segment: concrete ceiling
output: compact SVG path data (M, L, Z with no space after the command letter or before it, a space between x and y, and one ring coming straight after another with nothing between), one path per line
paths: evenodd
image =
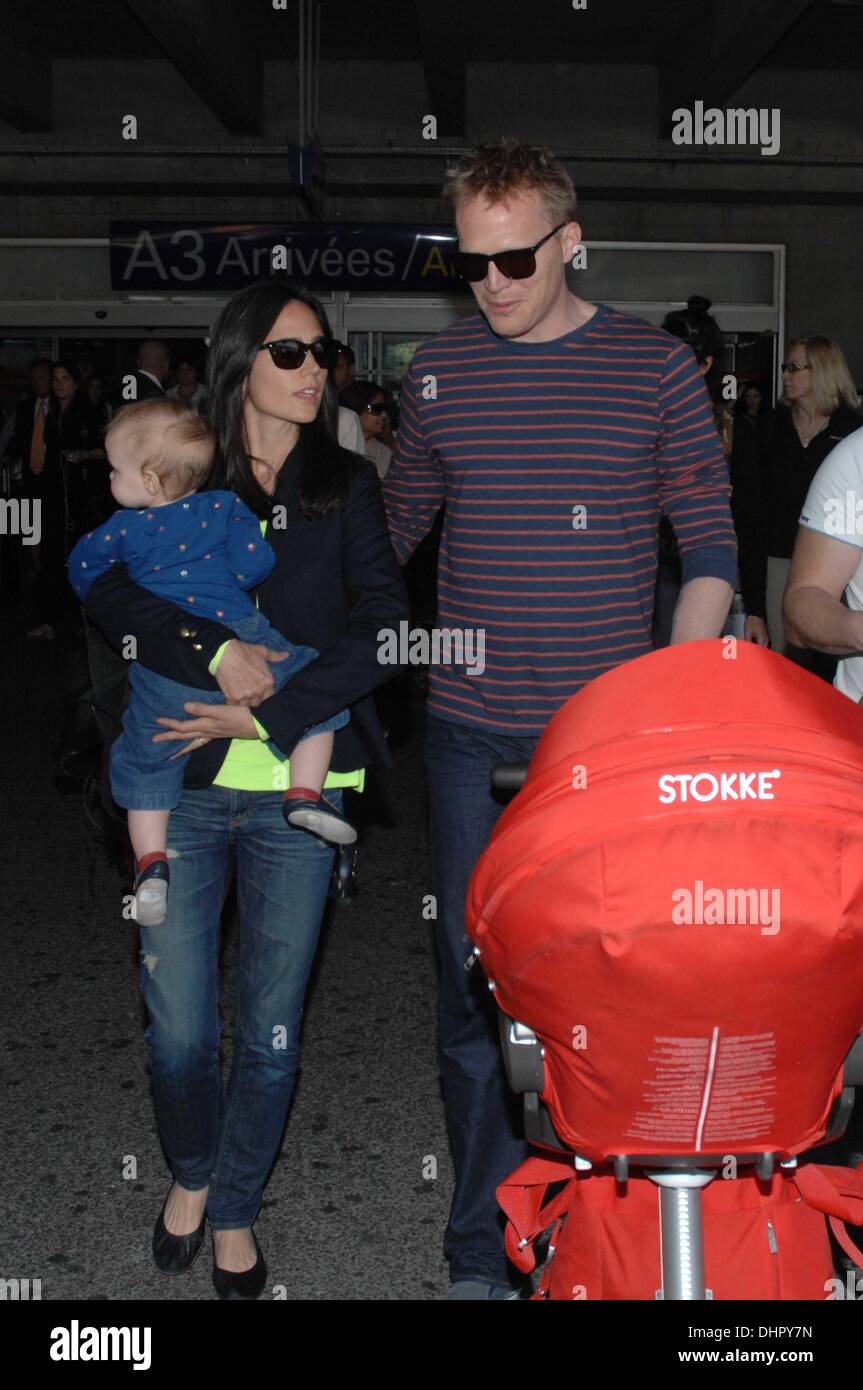
M801 8L786 0L777 7L764 0L590 0L585 11L573 14L568 0L535 0L533 7L518 0L464 0L446 16L450 48L463 47L467 61L577 61L657 64L665 61L694 21L706 34L730 12L744 44L757 44L760 31L774 39L762 60L773 67L863 68L863 0L811 0ZM8 23L58 57L157 58L164 52L150 25L160 10L167 26L179 27L182 11L197 11L204 26L211 26L221 12L234 8L239 15L245 40L267 58L292 60L297 54L296 0L288 0L288 10L275 12L270 3L249 4L249 0L192 0L185 6L174 0L154 0L145 7L136 0L87 0L85 5L70 4L69 0L41 0L37 8L2 0L0 13L8 42ZM411 61L423 57L423 32L447 9L446 0L377 0L363 6L358 0L323 0L322 47L327 59ZM773 9L785 12L786 23L772 35Z
M441 135L457 138L464 134L466 67L469 62L639 63L658 67L662 91L669 90L660 119L667 122L672 104L681 104L681 83L713 104L726 100L759 67L858 69L863 65L863 0L591 0L577 13L565 0L542 0L530 7L521 0L376 0L369 6L354 0L322 0L321 54L324 61L421 61L432 108L438 115ZM51 132L51 60L149 60L166 57L232 136L261 133L262 70L265 59L295 60L298 53L297 0L278 11L263 0L251 5L245 0L89 0L83 6L65 0L41 0L37 8L1 0L0 15L6 62L0 92L0 118L21 132Z

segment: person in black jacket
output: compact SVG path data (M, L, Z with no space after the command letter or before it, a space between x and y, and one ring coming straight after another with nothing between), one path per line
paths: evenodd
M380 664L379 633L409 619L405 589L389 536L375 466L339 447L335 435L336 399L325 365L331 333L322 305L300 285L282 280L244 289L225 307L212 334L208 373L217 458L209 486L234 491L266 525L265 534L276 553L276 566L255 592L261 611L288 640L316 648L321 655L276 694L269 662L277 654L240 641L218 622L200 619L133 584L117 565L95 582L88 596L86 614L117 651L131 650L149 669L202 690L222 689L226 705L189 704L187 720L165 720L165 738L192 749L180 804L171 814L168 835L172 887L167 920L159 927L140 928L142 989L151 1019L147 1035L158 1126L175 1178L153 1232L153 1254L160 1269L186 1269L201 1247L208 1215L214 1243L213 1281L220 1298L257 1298L266 1283L266 1264L252 1229L281 1139L298 1061L300 1019L334 860L334 850L286 821L282 813L284 783L263 739L289 751L308 728L349 707L350 723L336 733L326 795L341 808L341 786L360 783L359 769L389 760L373 699L375 689L402 668ZM233 1064L224 1098L221 1091L217 970L219 922L234 856L237 862L240 933L239 991ZM104 650L94 665L97 687L107 667Z
M730 502L738 543L739 586L746 618L746 636L760 645L769 645L769 636L766 620L766 560L762 487L764 440L769 429L772 413L762 383L750 379L741 393L734 409L732 445L729 460L729 472L732 489Z
M156 399L165 396L170 369L170 354L166 343L158 339L145 339L138 343L135 379L136 400Z
M2 451L3 495L27 505L30 518L34 519L33 503L38 499L39 489L29 469L34 434L38 426L37 453L40 457L44 451L44 432L45 418L51 402L51 383L54 364L50 358L35 358L30 367L30 392L19 401L3 427L0 447ZM2 602L13 606L20 596L19 573L23 550L34 562L39 543L24 546L20 535L10 534L0 537L0 565L2 569Z
M759 506L748 505L748 495L754 485L757 492L761 475L735 466L730 408L716 396L723 343L721 328L709 312L711 301L703 296L693 295L688 298L686 309L673 311L666 315L661 327L691 347L712 400L714 416L728 462L732 490L730 503L738 544L738 578L746 615L744 627L744 639L766 646L768 638L763 609L764 599L753 586L752 576L760 574L758 532L750 523L753 514L760 519L760 491ZM668 518L662 515L659 527L659 552L654 619L654 646L669 646L674 612L680 588L681 566L677 540Z
M27 634L33 638L53 638L62 615L71 605L65 577L67 555L76 538L108 516L112 510L106 458L103 447L104 430L99 412L89 401L74 363L62 360L53 366L51 403L41 423L37 414L31 436L30 455L25 461L23 474L28 494L39 500L41 509L40 576L36 599L39 621Z

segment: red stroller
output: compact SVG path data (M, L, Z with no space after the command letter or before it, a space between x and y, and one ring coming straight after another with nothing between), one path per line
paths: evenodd
M551 1248L535 1298L828 1298L834 1271L825 1215L843 1247L863 1264L842 1223L863 1221L863 1173L797 1160L844 1133L863 1072L859 1035L863 1024L863 709L782 657L731 638L665 648L608 672L578 693L551 721L535 752L521 792L503 814L475 871L468 898L467 928L501 1011L501 1033L510 1084L524 1095L526 1135L547 1157L533 1157L497 1189L508 1221L507 1252L524 1271L534 1267L533 1243L551 1228Z

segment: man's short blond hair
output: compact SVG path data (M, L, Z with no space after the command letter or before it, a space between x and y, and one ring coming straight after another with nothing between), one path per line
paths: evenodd
M528 191L538 191L543 199L552 225L575 220L577 208L577 195L570 175L549 148L520 141L513 138L504 138L496 142L484 143L460 157L456 164L447 169L442 195L456 211L462 203L476 197L483 197L491 203L505 202L512 196Z
M167 496L175 498L197 489L205 482L212 469L215 450L215 436L207 423L196 410L171 397L130 403L120 410L110 423L106 432L106 440L120 427L129 432L131 448L140 462L141 469L147 468L157 476Z

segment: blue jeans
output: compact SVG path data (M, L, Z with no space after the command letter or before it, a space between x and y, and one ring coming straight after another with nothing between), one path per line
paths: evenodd
M161 926L140 929L140 983L150 1020L146 1033L158 1129L175 1179L186 1189L209 1187L207 1209L214 1231L251 1226L259 1213L264 1186L279 1150L299 1060L299 1035L305 991L320 932L335 850L284 821L281 792L246 792L215 786L185 791L170 818L168 833L171 879L167 919ZM219 962L220 917L234 862L236 866L239 932L233 1063L224 1093L220 1061ZM341 810L341 790L327 793Z
M153 743L153 735L167 730L156 722L160 716L183 720L193 718L183 707L186 702L224 704L225 698L221 691L195 689L163 677L136 662L131 662L129 674L129 700L123 715L122 732L113 743L110 754L110 777L112 794L117 804L128 809L171 809L178 806L190 753L174 758L180 744L176 741ZM270 664L277 691L318 656L316 649L291 644L258 612L227 624L243 642L263 644L275 650L291 652L291 657ZM343 727L350 719L346 710L309 729L303 737ZM272 741L266 745L280 763L292 750L282 750Z
M432 885L437 899L436 933L440 979L438 1018L441 1077L455 1171L455 1190L443 1246L453 1280L474 1277L507 1284L517 1277L506 1258L503 1238L504 1222L495 1194L496 1185L527 1157L529 1150L521 1132L520 1105L510 1091L504 1071L498 1033L498 1012L480 965L464 968L473 948L465 930L464 913L468 884L474 867L507 801L492 794L491 770L498 761L530 760L537 739L502 736L430 716L427 723L426 752L431 818Z

